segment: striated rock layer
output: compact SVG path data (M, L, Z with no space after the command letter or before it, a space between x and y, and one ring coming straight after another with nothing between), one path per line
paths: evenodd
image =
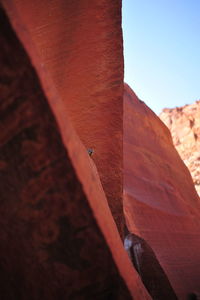
M189 172L179 156L173 145L170 133L168 129L154 113L141 101L137 97L129 87L125 84L124 107L124 210L129 231L139 236L145 240L153 250L162 267L166 273L179 299L186 299L189 293L200 290L200 205L199 198L196 192Z
M0 96L1 131L0 138L0 187L1 195L0 258L1 299L34 299L135 299L151 299L146 289L157 299L176 299L172 286L180 299L185 299L188 294L198 289L199 267L199 199L193 187L190 175L173 147L168 130L144 104L140 102L126 85L123 106L123 68L121 18L121 0L90 0L70 1L62 0L48 1L2 0L3 6L22 44L14 34L5 15L1 9L0 37L2 46L0 54ZM122 206L122 194L124 184L124 210L129 233L126 239L130 256L136 251L138 261L131 263L123 247L119 234L123 237L124 218ZM122 132L124 137L124 167L122 163ZM91 156L87 152L89 147Z
M18 24L18 34L24 39L26 33L29 40L25 44L29 52L34 48L37 53L40 65L47 71L64 104L64 109L71 119L73 125L85 147L93 150L92 158L96 165L111 209L121 235L123 235L122 204L122 150L123 78L123 64L121 18L121 0L82 0L74 1L58 0L54 1L44 0L29 1L25 0L2 1L14 24Z
M37 72L33 69L31 62L19 41L14 34L3 11L0 9L0 40L1 44L0 59L0 124L1 128L0 141L0 210L1 214L0 223L0 260L0 296L2 300L75 299L150 299L138 275L132 266L124 250L115 224L109 209L96 167L73 128L68 116L65 105L59 96L49 75L40 64L40 60L26 31L14 14L10 11L10 17L18 31L23 33L23 42L29 47L30 55Z
M178 107L173 109L164 109L160 115L161 120L164 122L169 129L171 133L174 144L181 157L191 173L195 187L200 197L200 101L196 101L195 103L190 105L186 105L182 107Z

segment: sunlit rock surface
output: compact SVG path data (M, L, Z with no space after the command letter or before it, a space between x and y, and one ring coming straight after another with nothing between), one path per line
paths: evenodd
M146 106L144 102L140 101L131 89L125 84L124 105L124 210L129 231L134 233L143 238L153 250L159 261L166 273L179 299L185 299L189 293L200 289L200 205L199 198L195 190L190 173L179 156L173 145L170 133L168 129L156 115Z
M125 251L107 201L93 157L97 151L91 157L74 129L74 124L68 114L68 107L61 97L56 88L49 71L44 68L41 58L38 54L27 25L19 15L16 9L18 1L6 1L5 7L14 28L23 43L25 50L12 30L4 12L0 9L0 40L1 44L0 59L0 159L0 210L1 214L0 223L0 300L29 300L106 299L150 299L137 273L133 267ZM49 1L61 13L66 1ZM116 167L116 176L110 180L113 186L119 184L118 171ZM31 10L35 2L28 2ZM104 143L104 151L109 146ZM40 8L46 11L47 5ZM86 17L88 9L86 5L85 10ZM114 138L114 132L108 136ZM86 1L79 1L81 6ZM53 38L49 32L48 39ZM120 23L115 22L117 29ZM75 13L72 6L71 14ZM98 16L102 17L101 9ZM120 216L124 217L121 209ZM98 64L94 60L94 67ZM45 4L40 0L41 5ZM120 152L120 147L116 150Z
M161 120L165 123L171 132L172 138L175 146L181 157L191 173L195 187L200 196L200 101L196 101L195 103L172 109L164 109L160 115Z
M191 177L173 147L169 132L162 122L126 86L124 98L121 17L121 0L70 1L62 0L48 1L2 0L4 8L14 30L14 34L5 15L1 12L0 91L1 100L0 107L0 167L1 215L0 238L1 276L0 295L2 300L19 300L116 299L151 299L147 289L162 300L175 292L181 300L198 289L199 267L199 200L192 184ZM140 266L135 268L123 247L124 225L125 217L129 231L126 240L130 238ZM146 289L139 276L145 277ZM158 285L153 284L158 279Z
M122 99L123 91L123 57L121 19L121 0L80 0L76 1L62 0L51 1L47 0L36 0L32 1L22 0L5 1L4 4L15 25L21 25L18 34L24 39L26 48L35 56L33 50L37 53L40 66L47 71L52 80L52 82L63 102L65 111L70 118L75 129L86 149L91 148L95 151L93 157L111 209L121 235L122 236L124 222L122 217L122 125L123 103Z

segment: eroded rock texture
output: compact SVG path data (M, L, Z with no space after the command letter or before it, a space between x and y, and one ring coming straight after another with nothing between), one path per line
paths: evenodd
M2 0L3 6L15 31L25 47L25 51L14 34L3 12L1 16L0 36L2 48L0 54L0 116L0 177L1 202L0 251L1 300L32 299L64 299L151 299L146 288L155 299L175 298L174 291L183 300L189 293L198 292L200 270L199 199L193 187L190 175L172 145L170 134L162 122L126 86L123 106L123 69L121 19L121 1L103 0L90 0L70 1L62 0L48 1ZM129 233L137 235L143 252L141 256L137 273L123 248L119 233L123 236L124 219L122 203L123 185L124 189L124 210ZM124 167L122 163L122 132L124 136ZM158 288L150 278L158 279Z
M120 275L104 237L98 226L88 202L85 193L62 141L56 122L34 71L26 54L13 33L2 10L0 10L0 41L1 45L0 60L1 71L0 84L0 93L1 97L0 108L1 121L0 154L0 175L1 179L0 188L1 195L0 208L1 215L0 222L0 254L1 258L0 271L0 295L1 300L45 299L130 299L130 294ZM145 297L141 290L140 294L135 290L136 297ZM97 185L96 181L94 172L93 177L93 184ZM106 223L106 213L103 219ZM117 242L112 241L117 247ZM140 286L139 279L135 276Z
M143 239L139 237L134 234L129 234L126 236L124 245L135 268L142 279L145 286L152 297L152 299L160 300L167 299L174 300L178 300L164 271L151 248Z
M18 32L20 36L24 36L23 30L27 30L29 37L29 43L24 43L27 48L32 44L39 57L40 63L48 72L65 106L65 110L69 115L78 134L86 148L94 149L93 159L96 165L111 209L122 237L124 222L122 218L122 152L123 78L123 64L121 18L121 0L83 0L73 1L59 0L55 1L43 0L28 1L24 0L14 0L12 1L3 1L12 20L19 23Z
M6 25L1 12L1 23L0 42L2 46L0 55L1 75L1 141L0 155L1 175L1 222L1 244L0 248L1 258L1 280L0 291L1 299L78 299L95 298L116 297L119 293L119 275L113 263L110 253L100 232L96 225L82 189L61 140L56 123L51 113L36 76L24 52ZM90 282L93 275L94 281Z
M189 172L173 146L171 136L168 129L154 113L141 101L137 97L131 89L126 84L124 99L124 206L125 214L129 231L144 239L154 252L158 260L166 274L173 288L179 299L186 299L188 294L194 291L199 291L200 287L200 207L199 197L196 192Z
M160 115L161 120L164 122L169 129L171 133L174 144L181 157L191 173L195 187L200 197L200 101L197 101L193 104L184 106L172 109L164 109Z
M0 223L0 255L1 259L0 268L0 298L4 300L31 299L35 300L42 299L52 300L59 299L151 299L130 262L123 248L120 237L108 206L95 164L75 132L69 119L67 109L56 90L49 73L45 71L25 25L18 17L12 2L9 2L9 14L14 26L27 48L36 69L37 75L26 53L13 32L3 11L0 9L0 41L1 45L0 60L0 124L1 128L0 141L0 210L1 214ZM40 84L38 74L43 85Z

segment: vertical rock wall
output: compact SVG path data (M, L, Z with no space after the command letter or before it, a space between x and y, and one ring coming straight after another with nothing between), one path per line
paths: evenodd
M188 295L194 291L199 291L200 285L200 202L188 170L184 164L173 146L172 140L168 129L154 113L141 101L137 97L130 88L126 84L124 99L124 209L129 231L140 236L149 244L167 275L179 299L187 299Z
M14 26L27 48L37 72L33 69L30 59L12 30L4 12L0 9L0 40L1 44L0 61L0 125L1 129L0 140L0 207L1 217L0 236L1 240L0 247L0 277L1 281L0 294L2 300L49 299L127 299L131 298L142 299L150 299L139 277L132 266L124 250L118 233L107 203L105 195L95 165L76 134L65 110L66 108L55 88L53 82L41 64L29 34L19 19L12 2L9 2L9 14Z
M104 240L95 222L80 183L77 177L61 140L56 123L41 89L36 75L30 64L26 54L6 23L1 11L1 23L0 42L2 46L0 58L1 74L1 104L0 108L1 118L0 160L0 170L1 182L0 186L1 200L0 204L1 216L1 224L0 229L1 243L0 250L1 260L0 275L1 279L0 292L0 298L5 300L28 299L75 299L86 298L93 299L97 296L103 299L107 297L120 297L120 278ZM98 255L102 259L97 259Z
M65 106L66 113L68 113L79 136L86 148L94 149L92 157L97 167L108 201L121 235L123 230L122 208L122 125L123 103L122 99L123 91L123 64L121 18L121 0L88 0L68 1L64 0L54 1L47 0L43 1L37 0L32 2L24 0L16 0L14 1L4 1L10 15L18 15L21 25L28 31L30 39L36 50L41 64L48 72Z

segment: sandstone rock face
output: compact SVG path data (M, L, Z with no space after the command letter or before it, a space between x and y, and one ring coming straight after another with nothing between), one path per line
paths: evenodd
M24 23L18 17L10 0L7 10L13 25L23 42L27 47L30 59L12 30L4 12L0 8L0 40L1 44L0 59L0 125L1 129L0 138L0 210L1 214L0 223L0 280L0 299L5 300L35 300L42 299L46 300L89 299L150 299L138 275L132 266L124 249L114 221L109 209L103 188L95 165L75 131L68 115L67 109L55 87L49 72L45 71L32 41Z
M132 234L129 233L125 239L125 247L133 264L140 276L146 288L152 297L152 299L160 300L167 299L174 300L178 300L165 273L150 246L141 238L132 233Z
M195 187L200 196L200 101L196 101L195 103L190 105L186 105L182 107L171 109L164 109L160 115L161 120L164 122L171 132L172 138L175 146L181 157L191 173Z
M129 231L139 236L145 240L153 250L159 262L166 273L171 284L179 299L187 299L188 294L194 291L198 291L200 287L200 206L199 198L196 192L189 172L179 156L173 145L170 133L168 129L154 113L141 101L137 97L131 89L126 85L124 99L124 210Z
M1 213L0 242L0 295L2 300L21 300L114 299L151 299L147 290L157 299L175 299L174 290L182 300L190 293L198 291L200 273L200 232L199 199L194 189L190 175L172 145L171 135L165 126L126 85L123 105L123 68L120 0L90 0L70 1L62 0L48 1L2 0L3 6L17 35L13 31L2 9L1 14L0 38L2 47L0 53L0 128L0 209ZM137 273L124 249L119 233L123 236L124 215L133 247L129 251L136 250L140 265ZM124 150L124 166L122 162L122 133ZM124 213L122 207L122 197L124 201Z
M59 0L55 1L43 0L28 1L24 0L13 0L11 1L3 1L11 18L15 23L19 23L21 28L19 34L24 36L26 30L29 40L24 46L30 48L30 42L37 53L41 65L48 73L64 104L65 111L70 117L74 127L86 148L91 148L95 151L92 157L96 165L111 209L121 235L123 226L122 213L122 153L123 83L123 63L121 17L121 0L83 0L73 1Z

